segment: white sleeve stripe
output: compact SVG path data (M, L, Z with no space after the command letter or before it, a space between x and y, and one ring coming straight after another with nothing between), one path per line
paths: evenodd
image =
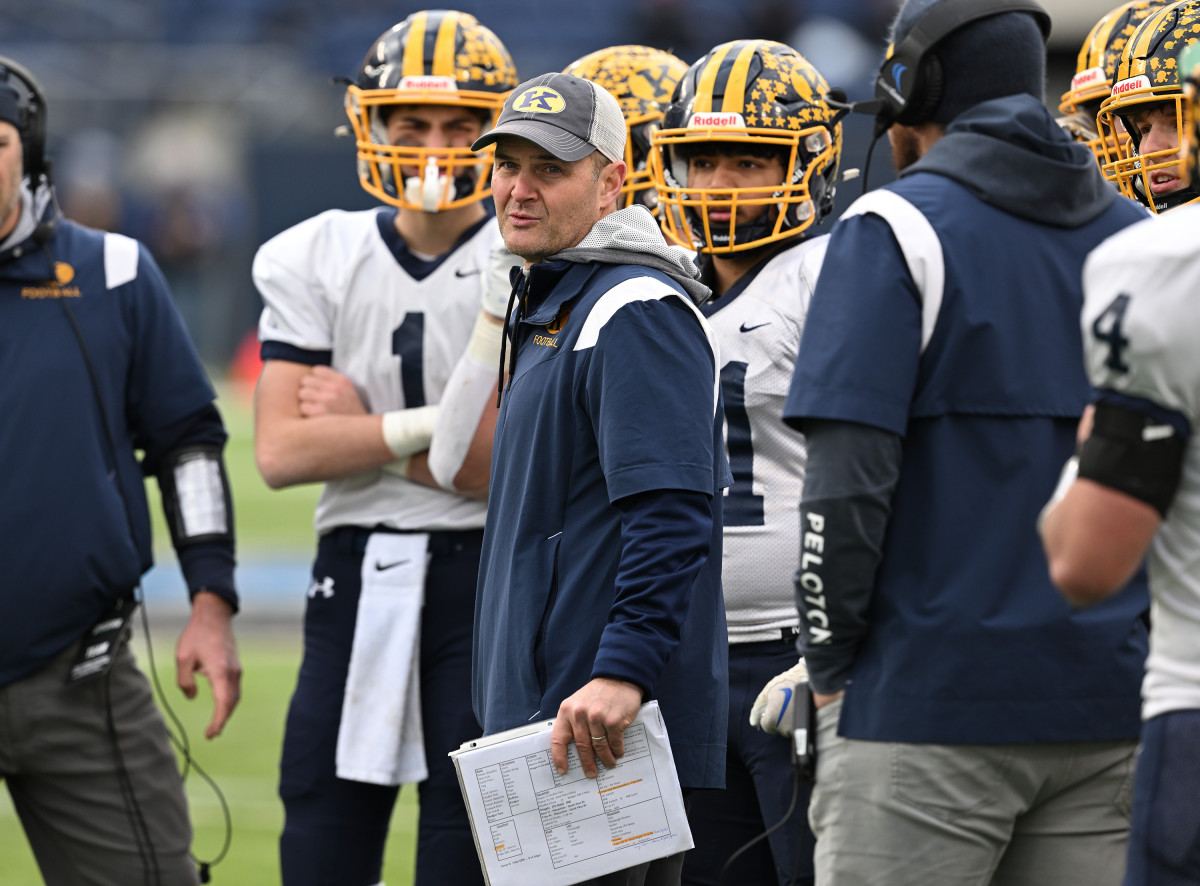
M623 281L604 293L590 311L573 349L578 352L596 346L600 332L621 307L634 302L661 299L667 297L676 297L686 304L700 322L713 356L714 388L713 410L715 416L719 398L720 378L719 374L720 358L719 345L715 334L705 318L692 301L659 281L649 277L641 276Z
M104 256L106 289L112 289L136 279L138 271L139 250L137 241L120 234L106 233L104 237Z
M903 254L910 273L922 297L922 321L921 352L925 350L934 332L943 300L945 273L944 257L938 236L924 214L907 200L891 191L880 189L868 193L854 202L844 213L842 219L866 213L877 215L889 224Z

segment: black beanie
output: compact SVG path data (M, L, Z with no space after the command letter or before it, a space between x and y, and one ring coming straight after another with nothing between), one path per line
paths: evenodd
M1004 12L968 23L940 40L930 50L941 62L943 74L943 94L931 117L932 122L948 123L965 110L990 99L1025 93L1043 101L1045 74L1045 44L1037 21L1031 14L1023 12ZM957 0L905 0L892 27L892 43L897 46L925 14L938 4Z
M20 98L16 90L11 87L7 82L0 81L0 121L5 121L20 129L21 125Z

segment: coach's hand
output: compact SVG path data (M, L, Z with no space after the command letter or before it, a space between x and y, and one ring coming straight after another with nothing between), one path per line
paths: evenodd
M201 591L194 596L191 617L179 640L176 651L177 683L186 698L193 699L197 693L195 674L199 672L207 677L211 685L214 704L213 716L205 731L205 736L210 739L219 735L240 698L241 669L232 627L233 610L225 600L213 593Z
M590 779L598 776L597 759L608 768L615 767L616 759L624 755L623 733L636 717L642 702L642 691L637 685L622 680L597 677L561 703L551 735L552 764L560 775L567 772L567 745L574 740L585 775Z
M753 703L749 718L750 725L766 732L790 735L795 729L796 703L807 703L807 698L798 691L808 680L808 671L802 659L798 664L769 681L760 692Z

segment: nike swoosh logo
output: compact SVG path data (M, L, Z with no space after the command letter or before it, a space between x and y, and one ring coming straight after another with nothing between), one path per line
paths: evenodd
M477 268L471 270L465 271L458 269L455 270L455 276L461 278L477 275L481 273L481 269Z
M743 322L739 329L740 333L745 333L769 325L771 325L770 321L764 323L758 324L754 326L748 326Z
M386 564L381 561L377 561L374 568L378 571L385 571L409 562L411 558L408 558Z
M793 690L790 688L781 688L780 691L786 696L775 725L778 726L787 710L793 694Z

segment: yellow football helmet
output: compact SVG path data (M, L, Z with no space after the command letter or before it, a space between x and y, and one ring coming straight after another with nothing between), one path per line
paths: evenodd
M390 145L386 132L387 113L396 105L446 105L480 109L485 131L492 128L506 97L519 82L510 54L495 34L467 13L444 10L417 11L381 35L365 56L355 82L346 88L345 107L356 137L360 186L380 200L404 209L434 212L458 208L489 197L492 146L475 153L468 148L442 147L435 149Z
M1139 25L1153 14L1176 0L1132 0L1113 9L1098 21L1086 37L1078 54L1076 72L1067 91L1062 95L1059 110L1062 115L1058 122L1079 141L1088 145L1100 166L1105 162L1100 133L1096 118L1103 100L1109 97L1112 84L1124 50ZM1115 135L1121 145L1129 139L1122 128ZM1115 152L1119 144L1112 144L1109 149Z
M1183 143L1182 86L1177 63L1179 52L1200 39L1200 0L1188 0L1160 9L1139 26L1124 49L1110 96L1103 102L1097 119L1105 158L1103 169L1106 177L1116 182L1122 193L1141 202L1157 213L1194 201L1200 194L1189 186L1165 194L1155 195L1155 178L1183 177L1178 146ZM1141 136L1133 124L1131 115L1149 110L1156 105L1167 105L1175 114L1176 146L1148 152L1140 150ZM1122 127L1129 133L1128 143L1121 145L1117 134Z
M790 46L764 40L740 40L718 45L686 72L664 117L663 128L652 136L651 173L663 207L662 222L665 235L675 243L709 254L729 254L800 235L832 210L842 147L841 115L826 103L829 87L814 67ZM687 152L694 147L713 142L740 143L757 148L778 148L786 175L776 186L751 188L689 188ZM764 205L773 208L740 229L736 219L738 207ZM708 215L714 209L730 212L729 226L714 226Z
M596 51L576 60L564 72L599 84L617 98L625 118L628 132L624 159L627 167L626 179L621 191L621 206L625 207L640 203L654 211L657 207L657 195L653 189L647 161L650 151L650 136L657 130L677 84L689 68L686 62L667 52L642 45L622 45Z

